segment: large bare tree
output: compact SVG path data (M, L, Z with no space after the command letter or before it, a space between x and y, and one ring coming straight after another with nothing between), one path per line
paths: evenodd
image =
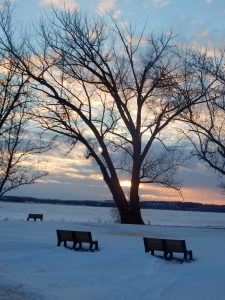
M139 34L125 24L119 24L112 17L107 23L101 19L90 18L77 12L61 11L52 9L52 16L42 20L34 42L25 39L19 44L15 40L2 19L1 22L2 36L0 41L3 48L10 53L18 65L20 70L30 77L30 84L38 100L38 107L35 113L44 128L65 136L70 140L71 149L78 143L82 144L85 150L86 156L96 162L118 208L122 223L143 224L140 209L139 189L141 184L156 183L167 187L178 188L178 183L175 178L175 172L180 163L180 157L176 144L176 136L172 134L176 119L192 106L201 103L211 88L211 83L205 82L201 72L197 72L191 68L174 44L174 38L172 33L159 36L154 36L143 31ZM131 183L128 200L120 183L121 177L126 173Z

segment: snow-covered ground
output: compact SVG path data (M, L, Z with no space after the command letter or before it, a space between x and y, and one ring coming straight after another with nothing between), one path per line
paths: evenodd
M143 210L143 215L146 222L151 221L151 225L126 225L112 224L111 219L110 209L106 208L81 207L57 205L24 204L0 203L0 300L94 300L120 300L124 299L135 300L176 299L183 300L187 299L198 300L220 300L225 299L225 287L224 283L225 273L225 214L215 213ZM144 252L143 236L182 239L186 240L188 248L193 250L194 262L181 262L177 260L167 261ZM91 231L94 239L99 240L100 250L93 253L68 250L63 247L56 247L56 229L66 229ZM44 213L44 222L26 222L27 213Z

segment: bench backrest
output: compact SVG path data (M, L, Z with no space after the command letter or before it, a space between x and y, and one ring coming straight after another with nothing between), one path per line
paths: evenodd
M90 242L92 241L92 237L91 232L80 231L62 230L57 230L56 229L58 238L62 241L66 240L69 241L74 241L76 240L82 242Z
M160 251L164 251L165 249L164 243L164 239L155 238L151 238L145 237L143 239L144 241L145 251L155 251L153 250Z
M73 241L74 239L74 231L66 230L56 230L58 239L62 241Z
M91 232L77 231L75 231L75 236L78 241L83 242L88 242L92 241L92 237Z
M185 240L176 240L166 239L165 242L166 251L169 252L180 252L182 253L186 251L186 244Z
M43 218L43 214L37 214L29 213L28 218L41 218L42 219Z

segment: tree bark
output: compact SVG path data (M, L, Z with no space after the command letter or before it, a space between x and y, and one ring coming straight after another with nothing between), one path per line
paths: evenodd
M144 222L141 216L141 212L140 210L139 203L134 210L134 206L131 210L131 208L126 209L121 211L121 209L118 211L120 212L121 224L132 224L143 225L144 223ZM138 201L137 202L138 204Z

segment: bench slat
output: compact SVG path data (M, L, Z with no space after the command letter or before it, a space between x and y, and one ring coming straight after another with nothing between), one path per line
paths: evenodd
M180 253L178 252L183 253L185 250L186 252L186 244L185 240L172 240L166 239L166 250L169 252L175 252Z

